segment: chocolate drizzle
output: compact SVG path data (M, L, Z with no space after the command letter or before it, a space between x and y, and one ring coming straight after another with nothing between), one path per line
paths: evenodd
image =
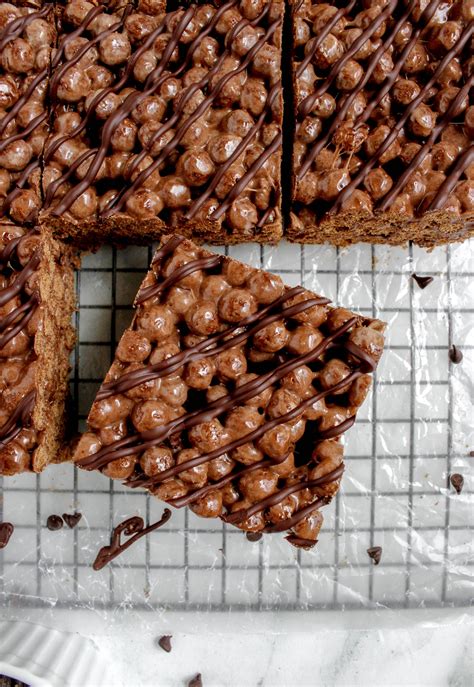
M383 82L372 94L363 111L350 125L355 132L366 122L395 84L411 52L430 23L441 4L441 0L434 0L428 4L417 21L410 17L416 5L406 2L407 7L393 24L380 45L370 57L364 68L364 73L357 85L341 99L333 116L328 119L329 126L308 150L304 159L296 171L297 180L301 180L310 169L317 156L330 142L337 129L345 123L348 112L357 97L367 86L381 58L392 47L399 32L407 20L411 21L413 28L409 39L398 56L392 69ZM389 134L370 158L363 161L357 173L339 193L327 210L330 216L340 212L345 202L364 181L368 173L377 164L384 153L395 141L410 117L421 103L447 65L467 46L473 31L473 22L466 25L458 40L437 64L430 77L421 86L419 94L407 105L403 113L397 116ZM402 191L412 175L420 166L448 124L456 118L474 83L474 77L470 75L451 102L402 174L396 175L390 189L375 205L375 212L384 212L390 210L392 203ZM304 98L299 105L300 122L310 113L318 98L326 92L343 67L375 32L382 22L390 19L398 3L392 1L375 18L334 64L326 77L317 84L316 90ZM470 146L446 172L446 178L439 188L417 209L421 212L439 210L443 208L451 193L462 175L474 159L474 147ZM310 43L311 47L296 69L296 79L301 78L316 51L337 21L353 9L354 3L350 2L346 7L338 10Z
M245 444L256 441L273 428L299 419L306 410L324 399L340 392L345 393L354 381L368 372L373 372L376 364L372 356L350 341L347 335L359 319L354 315L319 342L311 351L288 358L283 356L274 360L275 367L230 390L227 394L156 427L130 435L102 447L96 453L79 458L76 463L86 469L101 469L111 462L124 457L135 455L184 433L203 422L207 422L250 400L274 385L291 372L302 366L316 362L327 352L333 349L343 353L352 367L351 371L341 380L303 400L289 411L271 419L262 418L262 424L252 431L206 453L173 466L150 477L141 473L129 477L125 483L132 488L142 487L153 490L157 485L226 454ZM294 287L253 314L200 342L154 365L145 366L104 383L97 397L97 401L122 393L136 386L174 373L190 361L199 360L244 343L269 323L294 317L316 306L327 305L329 300L317 296L286 305L287 300L307 294L302 287ZM267 531L280 531L291 527L329 500L316 498L318 488L338 481L344 472L343 463L316 479L304 481L279 489L273 494L250 506L222 516L225 522L238 525L255 514L279 503L292 494L307 489L316 491L314 502L296 512L293 516ZM174 235L156 253L152 262L152 270L144 284L150 284L141 290L136 301L141 308L147 299L160 298L164 291L195 270L211 270L227 258L210 256L206 253L178 268L169 277L160 277L163 260L179 247L185 239ZM210 494L259 469L270 468L284 462L289 458L287 454L277 460L266 458L248 466L233 468L229 474L181 496L167 500L170 505L179 508L196 503ZM310 441L315 444L327 439L337 438L353 425L355 418L353 414L328 429L311 429ZM307 542L301 539L296 545L307 546Z
M281 19L273 20L242 60L238 67L220 77L211 88L211 81L219 72L226 58L232 55L232 42L246 26L259 26L271 7L267 2L260 14L252 20L242 18L226 35L224 48L219 58L199 82L188 85L175 103L173 112L153 134L126 169L127 182L98 213L100 217L106 218L122 210L130 196L155 172L176 148L191 125L211 108L216 98L228 82L249 67L257 54L281 26ZM174 27L159 63L148 75L141 91L133 90L102 126L99 147L82 152L59 178L49 184L45 193L44 208L50 210L53 216L60 216L67 212L83 192L94 183L108 153L114 132L123 120L147 97L155 94L166 79L182 76L203 39L215 28L223 14L236 4L236 0L230 0L219 7L208 24L189 45L179 65L172 70L169 65L172 54L179 45L183 34L194 17L198 6L190 6L182 15ZM46 147L44 158L47 163L63 143L78 136L87 126L98 104L110 93L119 93L131 78L136 63L166 29L166 22L176 13L170 13L132 54L116 84L100 91L89 104L81 122L71 133L58 137ZM277 97L281 97L281 83L275 83L270 90L262 113L228 160L219 167L203 192L191 202L183 218L191 220L209 197L233 162L242 155L264 125ZM91 10L77 29L62 40L52 63L51 96L54 100L62 75L99 41L120 28L126 18L126 10L120 21L90 40L70 59L61 64L67 43L74 38L83 35L91 21L103 10L100 6ZM228 197L223 199L210 218L215 221L228 209L237 195L245 189L270 156L279 150L281 143L281 133L271 143L234 187ZM153 162L144 169L139 168L157 140L178 124L173 136ZM207 95L194 112L181 122L187 102L199 89L208 89ZM57 198L57 191L71 179L79 167L90 158L90 163L86 172L61 198ZM269 207L258 219L258 228L271 219L274 208ZM274 197L278 197L279 191L275 190Z
M160 520L146 527L144 525L144 520L138 516L131 517L121 523L114 528L111 537L109 546L102 547L99 551L92 567L95 571L99 571L128 548L140 538L161 527L171 518L171 512L169 509L164 509L163 514ZM121 541L122 534L130 538L124 542Z
M6 423L0 427L0 447L6 445L20 433L21 429L30 425L35 403L36 393L35 391L31 391L22 398Z

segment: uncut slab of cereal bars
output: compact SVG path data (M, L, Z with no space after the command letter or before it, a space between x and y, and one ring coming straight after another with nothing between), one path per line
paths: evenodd
M294 54L293 70L296 129L293 157L294 188L291 226L288 230L289 238L300 241L344 245L361 241L401 244L410 240L427 247L467 238L474 234L474 124L472 39L474 27L474 6L471 0L438 1L370 0L328 3L309 0L294 0L292 7Z
M344 471L342 434L354 424L356 415L371 386L372 376L384 348L384 323L330 305L330 301L299 286L290 288L277 276L222 255L216 255L178 235L164 237L135 300L135 317L119 342L114 361L98 393L88 417L88 430L81 436L73 458L81 468L100 470L105 476L124 481L131 488L141 487L176 508L188 506L199 516L223 520L249 533L286 532L289 543L306 549L315 545L323 519L321 510L336 494Z

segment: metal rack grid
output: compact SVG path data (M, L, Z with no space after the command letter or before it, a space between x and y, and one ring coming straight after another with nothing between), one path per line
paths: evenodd
M471 495L468 474L469 437L465 401L469 399L474 347L468 334L473 325L474 300L468 288L474 273L467 246L440 248L429 254L417 248L397 249L369 246L340 249L282 244L276 248L251 245L225 249L228 254L280 274L288 285L299 283L330 297L337 303L389 321L387 349L377 375L376 388L358 418L355 428L347 434L346 473L341 492L324 513L326 521L314 552L297 551L275 536L250 545L239 530L196 517L186 509L175 512L168 526L138 543L99 574L89 568L98 548L107 543L112 526L137 512L150 522L160 517L162 504L144 494L130 491L98 474L74 470L71 465L53 466L40 476L24 475L4 481L0 517L16 523L15 535L0 555L0 594L4 604L108 608L118 604L151 609L159 607L187 610L351 608L379 605L393 607L465 605L465 584L473 570L468 548L472 533ZM80 304L75 323L79 334L74 357L71 388L80 427L114 353L115 343L129 321L134 293L151 259L152 249L132 248L122 251L107 249L86 258L76 281ZM79 509L85 517L74 531L49 532L45 526L48 514ZM448 477L453 470L464 473L467 482L461 497L449 490ZM436 277L432 285L422 292L409 276L415 271ZM464 363L456 368L447 359L452 342L463 348ZM383 562L376 569L366 555L367 547L382 544Z

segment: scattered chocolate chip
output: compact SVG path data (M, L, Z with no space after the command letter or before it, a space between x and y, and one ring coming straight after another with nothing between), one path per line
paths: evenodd
M378 565L380 562L382 554L382 547L378 546L374 546L376 547L371 547L367 549L367 553L374 563L374 565Z
M449 357L452 363L457 364L461 363L463 359L463 355L460 349L454 345L450 347L449 353Z
M50 531L54 531L58 530L62 528L64 523L62 518L58 515L52 514L47 519L47 524L46 522L47 527Z
M474 457L474 450L472 451L470 451L469 455L470 457Z
M433 282L434 278L430 276L420 276L414 273L411 276L421 289L424 289Z
M451 484L457 493L459 495L462 491L464 483L464 476L458 473L455 473L450 476L450 480Z
M158 641L158 644L165 652L170 653L172 649L171 641L172 637L171 635L167 635L160 637Z
M62 516L68 527L72 529L73 528L78 524L82 517L82 514L76 512L72 514L66 514L66 513Z
M255 542L259 541L262 537L263 536L261 532L247 532L246 535L247 540L251 542Z
M6 547L14 530L14 526L8 522L0 522L0 550Z
M188 686L189 687L202 687L203 683L202 682L202 678L200 673L198 673L193 679L189 681Z

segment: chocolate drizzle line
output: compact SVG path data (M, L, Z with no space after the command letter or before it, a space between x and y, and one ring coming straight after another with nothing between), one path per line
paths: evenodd
M262 531L266 533L278 533L292 528L304 519L308 515L315 510L326 504L329 500L326 498L320 498L298 511L291 517L276 524L266 526Z
M9 541L14 530L13 524L6 522L0 522L0 550L6 547Z
M140 538L161 527L171 518L171 511L168 509L164 509L161 519L148 527L144 527L144 520L138 516L131 517L121 523L114 528L112 532L109 546L102 547L99 551L92 567L95 571L99 571L128 548ZM121 536L123 534L131 538L122 543Z
M140 304L149 299L157 296L178 281L197 271L204 269L210 269L215 267L222 262L224 256L218 255L204 258L191 261L180 267L171 275L162 282L158 282L151 286L141 289L136 299L135 303Z

